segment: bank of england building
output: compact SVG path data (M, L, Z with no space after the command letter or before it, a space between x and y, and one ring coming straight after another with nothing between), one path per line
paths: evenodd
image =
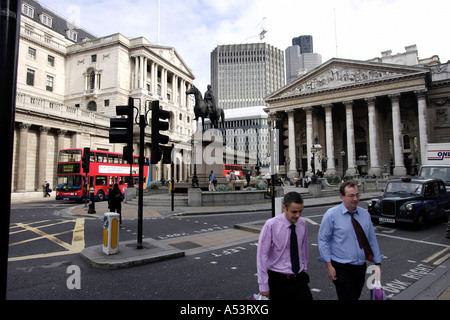
M22 3L22 15L20 29L14 144L12 193L22 196L26 193L40 192L46 180L55 188L58 151L62 149L89 147L96 150L122 152L123 144L109 144L109 119L116 116L116 105L126 105L129 97L133 97L137 108L141 102L142 110L145 101L159 100L162 108L170 112L169 127L170 143L189 154L190 146L188 142L195 129L192 99L185 93L194 81L194 75L174 47L156 45L141 37L130 39L119 33L100 37L70 23L66 19L35 1L27 0ZM175 168L177 181L188 179L191 167L179 158ZM152 177L158 181L162 174L167 179L170 173L170 165L152 165ZM144 153L149 156L151 142L150 127L146 128ZM138 144L139 138L135 137L135 155L139 149ZM136 134L140 130L135 126Z

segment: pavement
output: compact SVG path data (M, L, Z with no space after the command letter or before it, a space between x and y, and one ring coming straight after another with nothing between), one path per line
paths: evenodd
M143 238L143 249L137 249L137 241L119 242L119 253L112 255L106 255L102 250L102 245L87 247L81 253L82 258L88 263L95 267L109 269L124 268L147 263L191 255L215 249L227 247L250 241L257 241L259 233L266 220L235 225L233 229L228 229L196 235L164 240L157 240L149 238ZM391 299L395 300L450 300L450 258L437 267L431 272ZM240 206L188 207L175 207L173 212L170 206L143 206L143 219L149 219L163 217L172 217L192 215L200 215L266 211L271 210L271 201L262 203ZM316 198L309 197L307 188L285 187L285 192L296 191L304 195L304 201L305 207L309 207L340 204L341 200L338 193ZM95 206L96 214L88 214L84 204L71 207L68 211L70 215L95 217L102 220L105 212L109 212L106 202L97 202ZM122 204L122 219L137 219L137 206L135 202L131 202ZM382 192L370 192L361 194L362 201L380 196ZM164 194L149 197L165 198L170 196Z

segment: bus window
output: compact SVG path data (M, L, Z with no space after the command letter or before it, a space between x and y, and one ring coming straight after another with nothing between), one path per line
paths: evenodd
M118 164L119 163L119 159L117 154L109 154L108 157L108 163L114 164Z
M124 164L123 157L123 155L119 155L118 163L120 164Z
M106 186L107 184L107 176L96 176L95 179L95 185L100 186Z
M76 150L61 150L59 153L59 162L80 162L81 160L81 153L82 151L78 149L74 149Z
M105 163L107 163L107 154L98 152L96 154L96 162Z
M90 162L96 162L95 152L92 152L91 150L90 155Z

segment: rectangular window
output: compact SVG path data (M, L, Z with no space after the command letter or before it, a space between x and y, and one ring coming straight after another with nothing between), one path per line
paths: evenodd
M28 50L28 58L33 59L31 60L36 60L36 49L29 47Z
M46 90L52 92L53 92L53 88L54 78L51 76L47 75L46 82Z
M27 73L26 84L29 85L34 86L35 71L31 69L27 69Z
M55 66L55 58L52 56L48 55L48 66L53 67Z
M77 42L77 32L76 32L73 30L67 30L67 35L69 39L75 42Z
M22 6L22 13L27 16L31 18L34 18L34 8L29 5L25 3L23 3Z
M41 14L40 17L41 23L51 28L52 26L52 19L51 17L44 14Z

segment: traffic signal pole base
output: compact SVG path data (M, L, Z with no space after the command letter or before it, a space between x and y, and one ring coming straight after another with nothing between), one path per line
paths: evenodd
M94 214L96 213L95 208L95 199L94 188L91 188L90 193L90 199L88 213L90 214Z

